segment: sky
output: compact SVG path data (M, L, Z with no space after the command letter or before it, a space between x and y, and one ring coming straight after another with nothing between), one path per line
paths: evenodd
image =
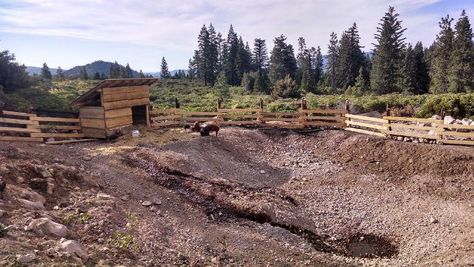
M254 38L262 38L266 40L269 53L273 45L273 39L283 33L296 48L298 36L304 37L308 46L321 46L323 53L327 50L330 32L335 32L339 35L356 21L365 51L372 50L377 25L390 4L395 7L402 21L402 26L407 28L405 35L408 42L422 41L424 45L430 45L436 37L440 18L449 14L457 20L463 8L471 18L474 13L474 1L470 0L287 0L143 0L139 1L125 0L0 0L0 50L9 50L15 54L18 62L30 66L41 66L44 61L51 67L60 66L64 69L89 63L96 60L116 61L122 64L129 63L133 69L149 72L159 71L162 57L166 58L170 69L186 69L190 58L197 46L197 36L203 24L211 23L225 38L231 23L236 32L252 46Z

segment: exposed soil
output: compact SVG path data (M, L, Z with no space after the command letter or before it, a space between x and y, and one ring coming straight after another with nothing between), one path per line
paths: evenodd
M104 266L120 264L129 266L186 265L240 265L379 266L465 266L474 263L474 149L466 147L444 146L398 142L339 131L252 130L226 127L218 136L201 137L178 130L148 130L139 138L124 137L112 143L102 142L57 146L17 143L0 143L0 176L7 184L4 200L0 200L0 223L10 226L7 235L0 238L0 266L18 264L15 255L34 252L37 257L32 264L36 266L62 266L66 263ZM23 228L33 219L46 216L67 226L70 232L67 238L79 241L87 251L88 258L77 259L52 249L60 238L37 235ZM22 190L33 190L46 198L45 209L34 210L22 204ZM43 168L51 171L55 186L53 193L44 181Z

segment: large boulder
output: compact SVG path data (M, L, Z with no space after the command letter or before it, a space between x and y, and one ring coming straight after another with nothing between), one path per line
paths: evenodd
M456 120L456 119L451 116L445 116L444 119L444 124L454 124Z
M86 251L80 243L74 240L67 240L63 238L64 239L61 239L57 247L57 249L63 252L67 255L73 257L77 257L82 259L86 259L89 257L88 256Z
M30 223L26 228L26 230L32 231L39 235L43 235L59 237L64 237L68 234L68 230L67 227L59 223L57 223L48 218L40 218L36 219L33 219Z

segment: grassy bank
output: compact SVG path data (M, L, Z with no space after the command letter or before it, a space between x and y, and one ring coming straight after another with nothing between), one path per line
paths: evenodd
M166 80L160 81L151 88L151 100L154 107L158 109L174 107L175 98L179 99L182 109L192 111L215 111L218 97L224 98L223 107L228 108L257 108L260 98L264 98L265 110L282 112L298 110L299 104L299 99L274 99L269 95L250 93L242 87L207 87L197 82L183 79L181 80ZM351 112L356 113L375 111L384 112L387 105L391 107L404 107L410 105L415 107L417 117L429 117L435 114L440 114L443 109L449 115L459 118L467 117L474 118L474 93L458 94L420 95L415 96L396 94L379 96L369 95L357 97L344 95L315 95L310 93L305 95L309 108L316 108L321 106L336 107L342 108L346 100L351 101ZM30 106L37 108L65 111L71 110L69 103L75 98L100 81L64 80L65 81L41 82L29 88L18 91L13 94L0 94L0 100L6 102L5 109L26 110Z

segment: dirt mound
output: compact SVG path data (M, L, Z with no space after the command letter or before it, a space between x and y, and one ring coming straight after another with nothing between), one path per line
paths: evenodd
M272 187L276 187L286 182L290 177L290 170L282 168L276 168L271 166L266 162L257 157L250 155L248 151L241 145L237 145L228 141L224 138L211 137L207 138L196 138L190 141L172 143L161 147L147 146L154 149L154 151L150 151L160 164L169 168L173 168L182 172L190 174L196 177L205 177L213 179L219 178L257 188Z

